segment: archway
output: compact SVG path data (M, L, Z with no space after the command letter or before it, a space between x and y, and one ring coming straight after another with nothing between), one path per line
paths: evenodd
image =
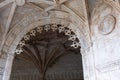
M24 80L28 80L31 78L34 80L39 80L37 79L44 80L65 80L83 80L83 76L82 61L81 55L79 54L80 52L80 48L79 41L77 37L70 29L63 25L57 24L47 24L45 25L39 26L29 31L22 39L19 43L16 50L16 54L20 54L21 55L16 55L15 61L14 61L12 74L14 77L11 77L11 80L18 80L22 77L21 79ZM30 69L28 68L31 67L30 71L32 70L34 75L34 71L37 73L35 74L40 76L38 76L33 78L30 76L27 77L27 79L25 79L24 74L27 72L23 72L23 74L23 76L14 76L16 74L17 69L21 72L16 66L18 66L19 67L19 62L24 64L26 65L20 65L20 66L26 67L25 66L29 67L22 70ZM24 60L28 62L27 63L23 62ZM52 77L50 75L51 73L54 77ZM53 65L55 64L53 63L59 63L57 64ZM80 61L79 63L76 61ZM22 73L18 73L18 74L22 74ZM31 72L30 74L33 76ZM59 67L62 66L64 67ZM59 62L58 60L59 58ZM29 74L28 72L27 74ZM50 67L51 66L53 67Z
M9 80L9 79L11 72L12 63L14 58L15 52L15 50L17 47L22 38L31 30L39 26L49 24L58 24L63 25L72 31L76 36L80 42L81 44L81 54L85 54L83 55L81 55L85 57L83 57L83 62L84 62L86 63L82 63L84 64L82 65L86 67L84 68L88 67L89 63L88 65L86 62L86 57L84 55L86 55L86 53L89 53L89 46L90 48L89 41L89 35L83 31L86 31L83 29L79 29L83 27L83 26L82 24L79 28L78 24L76 24L67 19L60 18L60 16L57 14L62 14L64 15L65 13L64 12L60 13L58 12L60 11L54 12L54 11L50 13L51 15L56 14L54 17L47 18L43 17L39 17L40 15L36 14L33 16L38 16L38 17L38 18L31 16L26 16L15 25L14 26L14 27L9 33L5 44L4 47L3 51L8 54L6 65L4 73L3 80ZM89 73L89 70L88 69L84 69L84 76L88 76L88 74L85 74L86 72ZM73 19L75 20L76 23L78 20ZM28 20L28 22L25 21ZM15 34L14 36L12 35ZM30 22L32 23L29 23ZM85 58L85 61L84 60Z
M77 6L74 6L74 4L74 2L68 1L68 5L70 3L72 6L73 4L72 8L65 3L66 4L63 4L59 5L58 9L55 8L46 12L44 12L44 9L46 9L46 7L43 9L40 8L40 6L37 6L33 4L28 4L26 3L25 5L21 7L16 10L14 19L13 19L11 24L10 26L11 30L7 34L5 42L3 46L3 54L5 54L7 55L5 67L2 79L5 80L9 80L10 75L11 71L11 67L13 63L12 64L15 54L15 49L17 48L18 44L20 41L24 36L24 35L32 29L36 27L39 23L39 25L51 24L55 23L64 25L64 24L76 34L81 44L81 52L83 60L84 76L85 80L92 80L94 79L90 79L90 74L91 74L90 70L94 68L94 61L92 61L92 58L90 58L92 54L91 55L89 54L93 51L90 51L91 46L90 45L90 33L87 16L86 9L85 1L81 1L77 0L79 1L78 3L80 4L82 8L80 8L82 10L75 10L79 8ZM79 15L78 11L82 12L85 15ZM20 13L23 12L22 14L16 14L16 13ZM25 9L23 11L22 7ZM77 1L75 1L76 2L77 4ZM64 0L66 1L68 0ZM84 7L84 11L83 9ZM92 67L91 65L92 63ZM33 1L34 3L34 0Z

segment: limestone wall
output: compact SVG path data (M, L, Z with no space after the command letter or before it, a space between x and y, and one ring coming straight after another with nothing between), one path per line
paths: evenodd
M96 76L96 80L119 80L120 77L117 75L120 75L120 48L119 50L120 46L120 25L119 27L120 23L120 17L119 13L114 7L104 3L99 3L99 6L98 4L96 10L95 8L93 14L91 27L92 31L91 35L92 37L93 47L92 47L94 59L94 64Z

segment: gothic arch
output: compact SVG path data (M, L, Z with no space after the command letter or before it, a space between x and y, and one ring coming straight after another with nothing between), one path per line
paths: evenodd
M23 15L23 17L18 17L18 18L13 20L14 23L10 24L12 25L11 28L12 28L9 32L7 36L7 38L3 47L3 52L8 54L8 58L6 63L5 72L4 71L5 77L4 75L3 80L5 80L9 79L10 74L11 73L6 70L11 69L13 58L14 58L15 50L17 47L17 46L26 33L27 33L32 29L33 29L38 26L42 25L51 24L59 24L67 26L67 27L73 31L79 40L81 45L81 51L82 55L83 55L89 52L89 48L91 47L90 38L89 25L88 27L87 21L76 14L75 15L74 11L70 10L70 9L63 5L63 6L60 7L64 10L62 11L50 11L47 13L40 14L40 12L34 11L36 9L36 10L40 10L40 7L39 9L35 7L34 7L35 9L33 9L33 13L34 14L30 13L28 14L30 15ZM85 65L87 64L82 64ZM7 75L7 79L6 77ZM43 15L44 14L46 15ZM19 22L16 22L17 21Z
M36 28L31 27L32 28L32 30L30 29L30 31L23 37L23 39L19 42L17 49L16 49L16 52L17 54L26 54L26 50L24 49L25 48L25 45L27 47L27 45L31 45L32 46L31 44L33 42L33 45L34 45L33 48L35 50L36 53L35 54L38 55L38 57L34 57L32 56L34 60L35 59L35 61L32 62L36 63L37 62L37 64L39 64L39 65L36 66L40 68L38 68L39 72L41 72L42 69L44 70L45 69L45 71L42 72L43 76L42 79L44 79L45 78L45 74L47 69L45 69L45 67L48 68L47 64L48 65L48 62L52 61L50 60L51 58L50 57L52 57L54 60L55 61L55 57L54 56L58 57L58 58L56 58L57 60L58 58L68 52L68 51L73 50L72 52L74 51L74 49L77 49L77 52L79 54L80 52L79 52L80 47L79 47L79 43L78 40L74 34L71 30L67 28L67 26L64 25L64 26L63 25L60 25L56 23L54 24L53 22L52 24L46 24L46 25L43 25L38 22L38 24L36 23L31 26L35 26ZM36 50L38 47L37 46L36 47L34 47L36 44L34 44L34 41L35 43L38 42L38 44L37 45L39 45L40 48L40 45L43 47L45 47L45 49L47 48L47 49L50 49L47 46L45 47L46 43L48 43L47 45L49 46L54 47L56 46L56 47L59 47L59 49L58 48L57 49L55 48L54 48L52 53L50 53L51 55L49 55L49 53L46 52L44 53L44 49L43 49L43 54L45 54L46 56L49 56L45 58L47 60L44 61L44 59L41 60L42 56L40 53L42 53L42 52L39 51L39 50ZM38 60L40 63L44 61L45 62L45 67L41 68L41 66L38 66L41 65L44 66L44 65L40 64L36 60ZM50 38L51 35L53 35L53 33L59 35L59 37L54 35L54 37ZM75 42L75 44L69 44L69 41L72 41L73 43ZM65 35L69 37L67 40L67 42L65 37ZM63 50L61 50L60 52L58 50L61 49L61 46L62 46ZM55 39L55 41L54 41L54 38L56 38L57 37L58 38L56 42L56 39ZM34 53L30 53L30 54L35 56ZM25 52L21 53L22 49ZM69 44L69 47L64 44L67 44L68 45ZM51 33L51 35L49 35L48 33ZM30 41L30 43L27 43L28 41ZM58 52L56 52L54 53L54 51L58 51ZM29 55L30 59L32 58ZM64 33L64 37L63 37L63 33ZM63 39L63 40L61 40L59 38ZM52 39L52 43L51 43L51 39ZM54 54L54 56L50 56ZM47 37L45 37L45 34ZM45 38L42 37L44 36ZM40 55L37 54L39 53ZM47 36L48 34L49 36ZM62 36L60 37L60 35ZM72 36L71 38L70 36ZM64 42L63 40L65 40ZM39 52L37 53L37 51ZM38 60L38 58L40 59ZM38 35L40 35L38 36ZM32 40L32 39L34 39ZM41 41L41 40L43 40ZM71 47L70 46L71 45ZM75 46L75 45L77 45ZM29 47L31 47L29 46ZM38 26L37 26L38 25ZM36 26L37 26L37 27ZM52 33L51 32L52 32ZM42 33L43 33L43 34ZM41 34L42 34L42 35ZM44 34L44 35L43 34ZM34 38L33 38L34 37ZM38 39L39 38L39 39ZM64 39L63 38L64 38ZM45 41L44 41L45 40ZM60 40L60 41L59 40ZM54 41L54 42L53 41ZM60 42L60 43L59 43ZM64 43L65 42L65 43ZM39 43L40 43L40 44ZM42 44L41 44L42 43ZM44 44L45 43L45 44ZM57 45L56 45L57 44ZM72 48L73 47L73 48ZM21 50L20 50L21 49ZM29 50L28 50L29 51ZM76 51L76 50L75 50ZM29 52L28 52L29 53ZM27 56L27 55L26 55ZM40 56L41 56L41 57ZM44 57L44 56L43 56ZM59 56L59 57L58 56ZM46 62L47 61L47 62ZM40 70L41 69L41 70ZM82 69L81 70L82 70ZM43 74L44 73L44 74Z
M74 24L74 23L64 19L58 18L54 17L56 18L49 18L45 19L47 18L36 20L38 21L35 21L31 24L30 25L22 26L23 23L21 23L25 21L23 20L22 22L22 19L20 23L15 25L15 26L9 33L5 44L4 47L3 51L9 55L12 55L10 56L12 57L8 56L8 57L12 59L8 59L6 63L7 66L5 67L11 69L12 65L12 62L10 67L10 62L8 62L14 58L15 50L17 47L17 46L22 38L23 38L26 33L27 33L32 29L36 27L41 25L52 24L58 24L65 25L70 29L76 34L78 39L79 39L80 43L82 43L81 46L83 50L86 49L85 51L87 50L86 47L86 45L90 42L85 42L84 40L85 40L87 41L88 37L88 35L84 34L84 30L80 29L79 30L79 26ZM4 74L8 74L9 72L7 70L6 68ZM3 78L4 78L3 80L5 79L6 80L6 79L5 75ZM85 54L84 50L82 53L83 54ZM13 34L16 33L18 34Z
M89 45L86 44L90 44L89 42L89 38L90 36L86 33L84 29L81 28L82 27L84 26L82 25L79 26L72 22L66 19L66 16L69 20L68 16L70 15L68 13L59 11L53 11L52 10L51 15L54 15L54 17L48 18L43 18L45 17L41 18L41 17L35 20L34 19L33 17L34 22L33 20L32 24L27 24L26 26L26 23L24 23L27 18L31 23L32 19L33 18L30 18L34 16L29 16L25 17L20 21L19 22L19 23L14 26L7 36L8 36L5 44L4 47L3 51L6 52L11 53L9 54L13 53L14 54L15 45L16 47L17 45L23 36L32 29L40 25L50 24L54 24L54 23L58 24L62 24L63 25L68 26L68 28L72 30L77 36L80 41L80 43L83 45L80 45L84 48L83 49L87 47L88 49ZM65 18L60 18L59 14L60 15L61 14L66 15ZM11 38L11 42L9 42L10 40ZM38 15L39 17L38 13L36 16ZM81 29L79 29L80 27ZM88 43L87 41L88 39ZM18 34L15 34L16 33Z
M22 30L18 32L21 32L15 35L17 35L13 41L14 42L10 42L12 43L8 45L10 45L8 49L8 51L3 51L8 53L8 55L14 55L13 56L14 58L15 51L18 45L21 40L26 34L27 33L31 30L37 27L37 26L49 24L59 24L68 26L68 28L76 34L78 39L80 39L83 37L79 36L82 34L77 34L80 32L78 28L74 29L71 27L75 26L74 27L76 26L68 21L61 19L57 18L59 19L55 18L51 18L53 19L45 19L32 23L30 26L26 27L22 28L24 29L20 29ZM7 38L8 42L10 38L9 38L11 35L12 37L14 32L17 28L18 30L18 26L11 32L9 33L12 33L8 36L8 40ZM9 62L10 61L6 62L9 63ZM79 41L81 42L82 40ZM5 72L4 75L6 72L5 70ZM6 50L5 48L4 50ZM83 52L82 54L84 54ZM9 57L11 56L7 56ZM7 66L6 68L8 68ZM48 22L45 22L46 21ZM11 65L12 67L12 64Z
M62 25L66 25L66 23L68 23L67 25L70 23L68 21L62 20L61 19L52 19L52 21L51 21L51 19L48 19L46 20L46 19L45 20L44 19L40 21L36 22L30 25L29 27L26 27L20 31L20 33L17 35L16 39L14 39L13 43L12 43L13 45L11 45L11 48L9 50L10 51L10 54L13 49L13 47L17 46L17 45L21 39L27 33L32 29L38 26L40 26L40 25L45 25L45 24L54 24L55 22L56 24L62 24ZM10 36L13 36L13 34L10 35L9 34L8 41ZM73 24L70 24L71 27L73 25L74 26ZM45 21L50 21L46 23ZM17 29L18 27L15 28ZM73 31L73 29L71 29ZM14 50L13 53L14 53ZM53 21L53 22L52 21ZM45 22L45 23L44 22ZM65 22L65 23L64 22ZM63 24L64 23L64 24ZM21 26L20 26L21 27ZM75 31L75 30L74 30ZM13 32L14 32L14 31Z

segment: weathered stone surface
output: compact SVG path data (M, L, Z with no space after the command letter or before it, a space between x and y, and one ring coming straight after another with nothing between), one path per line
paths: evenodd
M83 62L84 76L84 80L119 80L120 70L120 40L120 5L119 0L58 0L56 3L56 0L5 0L0 0L0 25L2 24L2 27L0 26L0 44L1 50L0 54L4 54L4 52L10 55L6 56L0 58L0 80L9 80L9 78L11 70L11 66L13 61L15 50L19 42L23 37L26 33L40 25L51 24L55 23L64 25L66 26L74 32L78 38L81 44L81 51Z

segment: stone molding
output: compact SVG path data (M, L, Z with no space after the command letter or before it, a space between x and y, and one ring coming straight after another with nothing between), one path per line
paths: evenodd
M115 60L117 61L108 62L100 65L96 65L96 69L101 72L107 72L116 70L120 69L120 60Z
M17 36L20 32L21 29L23 32L24 28L21 27L24 27L29 26L27 19L28 20L32 20L28 22L30 23L31 22L32 22L32 26L37 26L35 25L41 24L39 25L48 24L54 23L59 24L68 25L68 29L69 28L77 35L80 40L81 38L81 36L85 35L81 32L85 32L83 31L85 30L81 31L81 29L78 29L78 25L77 25L70 21L66 20L64 19L66 18L61 19L59 15L60 14L63 14L64 16L64 13L67 17L67 13L62 12L62 13L61 12L59 13L59 11L54 11L56 12L52 11L51 14L53 13L58 15L55 15L53 18L53 16L49 18L41 18L41 15L38 14L35 14L36 17L38 15L38 17L34 18L32 17L34 16L30 16L30 15L25 17L20 21L18 21L20 22L16 24L14 28L13 26L13 28L9 33L7 36L8 36L5 44L4 49L5 50L8 50L9 46L10 48L11 43L13 42L16 37L16 34ZM85 37L87 37L83 39L85 40L90 40L88 38L90 37L83 36ZM26 29L26 33L27 32L31 29ZM12 45L14 46L18 45L16 44ZM30 28L32 29L34 27ZM13 53L13 52L14 51L10 52ZM17 30L17 35L16 33ZM21 33L22 34L25 32ZM8 41L13 41L11 42ZM33 18L33 20L31 19ZM4 51L6 52L8 51ZM37 21L39 22L36 22ZM37 23L34 23L35 22Z

